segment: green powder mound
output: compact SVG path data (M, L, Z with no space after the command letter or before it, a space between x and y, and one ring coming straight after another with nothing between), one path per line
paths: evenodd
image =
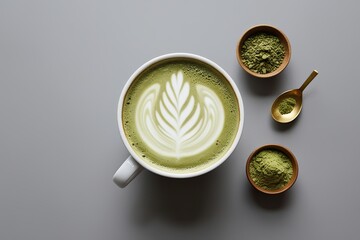
M285 53L285 49L280 40L275 36L270 34L265 33L261 33L252 35L247 39L245 40L241 50L241 55L242 61L247 68L256 73L262 74L266 74L274 71L280 66L284 59Z
M296 100L294 98L288 97L290 98L286 98L280 102L279 107L279 111L282 115L291 113L294 108L296 104Z
M289 158L283 153L277 150L270 149L268 150L264 150L259 153L254 157L250 163L250 176L256 185L266 190L276 190L281 188L285 186L290 180L293 174L292 164Z

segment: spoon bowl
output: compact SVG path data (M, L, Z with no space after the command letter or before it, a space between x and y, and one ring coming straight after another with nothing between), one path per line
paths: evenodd
M272 118L276 121L280 123L287 123L291 122L297 118L297 117L300 113L302 109L302 94L304 90L311 81L315 78L318 73L315 69L313 71L300 88L287 91L283 93L275 99L275 100L271 108L271 110ZM279 109L280 103L286 99L288 98L292 98L295 100L295 104L291 112L290 112L286 114L282 114Z

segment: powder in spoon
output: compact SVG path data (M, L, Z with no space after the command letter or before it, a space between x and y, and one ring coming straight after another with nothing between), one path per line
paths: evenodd
M253 157L249 167L250 176L254 183L261 188L267 190L276 190L281 188L285 186L290 180L293 174L292 164L289 158L283 152L273 149L266 149L268 150L263 150Z
M296 104L296 100L294 98L290 97L288 98L286 98L281 101L279 105L279 111L281 115L288 114L292 112Z

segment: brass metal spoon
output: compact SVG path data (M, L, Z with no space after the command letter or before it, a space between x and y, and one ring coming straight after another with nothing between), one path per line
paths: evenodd
M277 98L274 102L271 109L272 116L274 120L280 123L288 123L292 121L298 116L302 109L302 93L304 90L313 79L317 76L318 72L317 70L313 70L313 71L299 89L295 89L287 91L283 93L279 96ZM296 103L293 109L290 113L285 114L281 114L279 110L279 106L281 102L287 98L291 98L295 99Z

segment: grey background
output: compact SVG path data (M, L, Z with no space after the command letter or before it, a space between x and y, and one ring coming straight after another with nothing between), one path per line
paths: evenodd
M275 1L262 0L240 1L135 1L103 0L35 1L0 0L0 239L241 239L358 239L360 234L359 139L359 58L360 54L359 5L356 1L291 1L287 0ZM185 180L167 179L145 171L125 189L119 189L112 181L112 175L128 155L118 132L116 118L117 101L122 88L129 77L140 65L152 58L169 52L190 52L209 58L224 68L234 79L242 95L245 107L245 124L241 140L231 157L217 169L201 177ZM247 28L260 23L274 24L286 33L292 44L292 59L287 69L278 77L266 80L255 79L244 72L236 62L235 49L238 39ZM245 163L248 156L256 147L269 143L277 143L289 147L298 158L300 170L298 180L292 189L284 195L272 197L257 193L250 186L245 175ZM299 87L314 68L320 73L305 91L303 112L294 123L286 126L275 124L269 114L271 103L278 94L288 89Z

